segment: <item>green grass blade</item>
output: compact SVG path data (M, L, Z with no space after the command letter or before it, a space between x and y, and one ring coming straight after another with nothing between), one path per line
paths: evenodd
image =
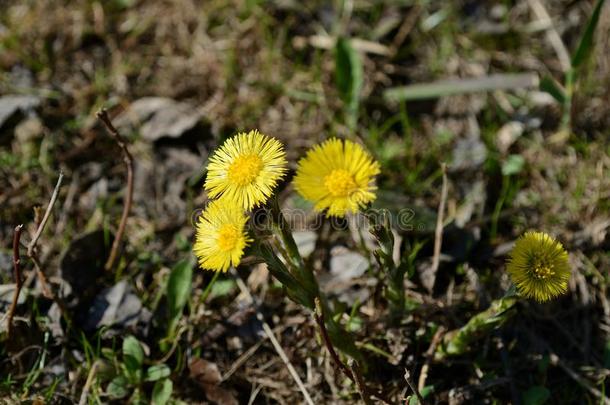
M599 21L601 10L605 0L598 0L598 1L588 22L578 47L572 59L572 67L575 68L579 67L587 58L592 50L593 46L593 39L594 33Z
M548 93L557 101L561 104L564 105L566 101L566 96L565 91L560 84L555 81L551 76L545 75L540 82L540 90Z
M189 298L191 290L193 270L193 264L190 259L184 259L175 265L170 274L167 286L167 297L169 313L169 318L168 330L171 334L176 325Z
M363 70L361 58L357 51L353 48L349 39L338 38L335 48L335 75L336 85L341 97L345 104L350 115L355 117L358 109L360 94L363 84Z

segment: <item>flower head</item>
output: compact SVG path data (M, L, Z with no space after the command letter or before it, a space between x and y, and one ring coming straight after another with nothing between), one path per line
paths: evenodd
M211 198L223 197L232 200L247 210L266 202L271 195L275 186L285 173L286 159L282 144L277 140L264 135L254 129L248 133L240 133L226 140L224 144L219 148L209 160L207 178L204 187Z
M520 293L527 298L533 298L540 302L547 301L566 292L570 273L570 269L567 252L560 243L544 232L528 231L518 239L511 253L507 263L507 270Z
M238 265L243 254L244 249L252 240L248 237L244 228L248 219L241 206L233 203L229 200L221 199L222 200L211 201L198 219L196 226L196 238L193 250L202 268L218 271L226 271L229 267Z
M380 171L379 165L363 147L351 141L333 138L315 146L307 152L306 156L299 161L294 183L296 189L304 198L313 202L317 211L327 210L329 215L342 217L349 212L355 213L363 206L376 198L375 192L374 178Z

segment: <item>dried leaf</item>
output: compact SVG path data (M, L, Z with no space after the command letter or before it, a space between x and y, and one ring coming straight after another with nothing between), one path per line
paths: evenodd
M121 130L127 132L137 129L143 139L153 142L165 137L173 138L177 138L195 127L202 117L202 113L196 108L188 103L180 102L167 98L159 97L144 97L132 103L127 110L118 116L115 121L116 126Z
M221 405L238 405L238 401L230 391L218 386L221 383L222 379L218 366L212 362L197 358L192 361L189 365L190 377L202 386L208 399L212 402Z
M150 313L142 304L140 300L126 280L123 280L115 285L102 291L94 298L93 302L87 312L87 316L82 327L86 330L95 330L105 326L114 326L121 330L126 327L135 325L139 323L148 323L151 317Z

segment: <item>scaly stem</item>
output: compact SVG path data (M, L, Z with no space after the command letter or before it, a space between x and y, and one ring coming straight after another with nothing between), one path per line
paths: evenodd
M359 363L356 359L352 368L348 367L340 358L334 348L333 340L326 327L326 324L333 319L327 316L320 298L316 298L314 315L319 328L321 337L333 361L339 368L350 380L356 384L363 400L367 404L371 404L370 397L374 396L385 402L383 403L392 404L382 392L374 392L366 385L360 371Z
M474 342L505 323L511 317L514 312L509 311L516 305L518 299L514 287L511 287L504 297L494 301L487 310L481 312L470 319L465 325L460 328L447 333L443 338L442 342L438 347L435 354L435 360L441 360L446 357L451 356L456 356L464 354Z
M304 267L304 263L292 234L289 224L285 218L279 206L279 202L274 198L271 203L271 211L273 224L276 230L279 234L288 254L288 258L294 266L300 268Z
M294 239L288 222L283 215L279 206L277 199L273 199L271 205L272 225L275 231L276 236L281 242L287 254L286 260L288 261L289 266L293 271L295 278L301 282L303 286L314 298L319 295L319 286L311 269L306 266L304 261L300 254L296 243ZM313 309L313 303L311 309Z
M387 274L387 285L385 288L385 298L388 300L392 321L399 321L403 314L405 306L405 297L404 284L405 266L401 265L397 266L393 259L394 245L394 237L388 215L384 211L381 224L375 224L370 231L377 240L380 248L374 251L374 256L377 261L382 272Z
M359 362L363 362L363 357L350 334L345 331L333 318L330 306L326 298L320 290L318 283L312 270L306 266L299 252L288 223L280 210L278 202L274 199L271 204L272 225L277 238L281 240L287 255L286 259L288 268L271 248L263 244L259 245L259 252L268 265L269 272L286 287L286 292L290 298L315 312L315 299L319 300L324 316L324 320L328 333L329 338L333 345Z

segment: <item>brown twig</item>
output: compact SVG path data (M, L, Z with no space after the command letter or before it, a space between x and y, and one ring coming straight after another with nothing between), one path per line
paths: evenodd
M418 400L419 405L423 405L424 403L423 398L416 386L411 382L410 377L410 373L406 368L405 371L404 378L410 388L416 396Z
M421 369L418 381L417 389L421 391L425 387L425 383L427 378L430 365L437 347L446 331L444 327L440 327L436 332L433 337L431 341L430 345L428 349L424 354L425 358L425 362Z
M30 258L32 256L37 243L48 221L50 214L55 203L57 199L60 187L64 176L62 172L60 172L59 177L50 200L49 204L39 225L32 239L28 245L27 254Z
M123 210L118 229L111 248L110 254L105 265L105 269L108 271L112 270L118 254L120 243L122 239L132 203L133 197L134 182L133 159L127 147L127 142L113 125L106 110L102 109L97 114L98 119L102 121L113 138L121 149L123 154L123 159L127 168L127 187Z
M431 273L434 281L430 284L433 289L440 260L440 256L442 244L442 237L444 221L444 214L448 190L448 186L446 163L441 163L442 177L442 181L441 198L438 209L435 233L435 237L433 255L433 259L431 267Z
M98 365L98 361L94 362L88 374L87 379L83 388L83 390L80 397L78 405L84 405L86 404L90 389L94 381L95 376L97 372Z
M40 283L43 295L52 300L57 304L64 318L69 325L71 323L71 319L66 309L66 306L62 299L49 288L49 283L46 276L42 270L42 265L36 249L38 242L45 228L50 217L50 215L57 200L64 175L60 170L58 179L48 205L41 220L37 221L37 229L33 237L27 246L27 255L32 261L34 265L36 277ZM33 275L26 280L25 285L28 286L34 278ZM38 212L37 212L35 217L39 217Z
M27 247L27 256L33 261L38 278L40 282L43 293L47 298L52 298L53 294L48 286L47 278L43 272L41 264L36 253L36 246L45 228L57 199L64 175L61 171L60 171L58 180L46 210L41 221L40 222L34 235Z
M14 315L18 301L22 285L21 274L21 263L19 251L19 246L23 225L19 225L14 228L13 247L13 258L14 274L16 286L15 293L10 307L8 311L7 327L8 341L12 338L13 329L12 327Z
M235 362L230 366L229 370L222 375L221 381L225 381L229 379L240 367L248 361L265 342L268 337L269 336L265 335L258 342L253 345L239 356ZM285 327L286 326L280 326L273 329L273 334L281 334Z
M324 320L324 315L320 299L316 296L315 303L315 310L314 315L319 328L322 339L333 361L352 382L356 383L363 399L367 404L370 397L373 396L390 405L391 403L384 394L376 391L372 391L369 387L365 385L363 380L359 382L350 368L342 362L333 345L328 334Z
M392 56L395 56L400 48L404 41L411 32L416 25L422 10L422 7L416 4L409 12L403 22L400 26L397 33L394 38L392 42L391 48Z
M49 289L49 284L46 276L43 272L41 263L36 254L33 254L30 258L34 264L35 270L37 277L40 282L41 287L43 295L48 298L53 299L54 295L50 288Z
M571 68L571 63L569 53L554 25L552 19L544 6L539 0L528 0L528 4L538 19L542 23L547 23L548 27L545 33L548 41L554 49L559 61L561 68L564 73L569 71Z
M362 375L359 365L353 358L350 362L350 368L352 373L355 378L356 384L363 401L367 405L372 405L373 403L370 397L367 392L367 388Z

